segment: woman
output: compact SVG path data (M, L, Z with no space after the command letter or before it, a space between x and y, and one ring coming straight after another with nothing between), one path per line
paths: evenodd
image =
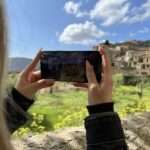
M26 111L33 102L32 97L37 90L52 85L54 82L50 80L39 80L40 76L39 72L34 72L32 75L32 69L33 71L34 67L39 59L39 54L34 60L31 65L29 65L27 69L25 69L20 76L20 80L19 78L18 83L16 86L17 90L13 89L11 93L8 97L4 99L3 95L4 91L4 87L5 83L4 84L5 69L6 63L5 65L7 51L6 53L6 44L7 46L6 39L6 35L4 16L3 6L3 2L4 1L0 0L0 150L11 150L13 149L10 143L10 137L7 127L9 128L11 132L15 131L18 127L26 122L27 118ZM5 120L5 118L7 122L7 126L6 128ZM6 109L3 108L3 105L5 105ZM23 93L26 97L22 96Z
M102 79L101 84L97 82L93 68L87 61L86 64L86 70L87 74L88 84L75 83L75 86L78 86L88 88L88 104L87 108L90 115L85 119L85 123L87 142L87 150L127 150L127 146L125 142L125 139L120 120L118 115L114 112L113 108L112 95L112 77L111 66L108 58L105 51L101 49L101 53L103 61L103 68ZM8 97L4 99L2 95L3 95L4 83L5 67L6 48L4 18L3 19L2 1L0 1L0 100L1 106L0 113L0 150L11 150L13 149L10 143L10 136L7 130L8 126L9 131L12 133L22 125L28 120L27 113L26 113L28 109L34 102L33 98L36 92L40 89L54 85L54 81L52 80L41 79L40 71L36 72L34 70L39 60L40 56L40 51L33 61L20 75L17 82L16 86L12 90ZM5 109L3 110L3 98L4 102ZM5 118L7 126L5 124ZM5 114L3 115L3 111Z

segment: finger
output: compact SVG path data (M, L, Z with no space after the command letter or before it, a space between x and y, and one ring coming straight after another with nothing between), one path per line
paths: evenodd
M35 91L45 88L49 87L53 85L54 85L55 81L52 79L42 79L38 81L31 84L31 86Z
M102 85L104 81L104 73L102 71L101 75L101 79L99 84Z
M71 84L75 86L75 87L88 88L88 84L86 83L79 83L75 82Z
M100 52L102 56L102 66L103 76L103 80L104 82L108 82L112 81L112 69L110 61L106 51L102 48L101 47Z
M97 84L97 81L93 67L87 60L86 63L86 71L87 79L89 84L94 84L92 83Z
M41 55L41 53L42 49L40 49L36 56L32 61L31 64L28 65L23 72L23 75L27 75L35 69L40 59Z
M41 71L39 70L37 71L35 71L30 74L28 80L30 82L35 82L41 79Z
M104 68L104 72L112 73L112 68L110 60L108 55L106 51L106 49L105 51L102 47L101 51L102 57L103 68L104 66L103 70Z

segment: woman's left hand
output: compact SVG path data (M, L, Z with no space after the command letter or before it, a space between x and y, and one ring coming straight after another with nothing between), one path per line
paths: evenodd
M18 78L17 82L15 86L16 90L22 94L24 96L30 99L33 99L34 96L38 90L54 85L54 80L52 79L41 79L41 72L39 71L35 71L37 65L40 59L41 53L41 49L39 52L33 60L30 65L27 66L26 69L21 72Z

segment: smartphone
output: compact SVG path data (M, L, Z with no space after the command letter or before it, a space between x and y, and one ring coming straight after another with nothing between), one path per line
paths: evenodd
M101 79L102 63L101 54L97 51L43 51L41 55L41 74L43 79L54 79L57 81L74 82L87 83L86 70L86 60L88 60L93 67L98 83Z

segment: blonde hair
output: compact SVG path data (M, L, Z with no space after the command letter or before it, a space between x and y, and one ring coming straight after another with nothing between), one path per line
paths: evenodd
M5 29L4 12L3 4L3 0L0 0L0 149L5 150L12 150L12 147L10 143L10 136L6 127L5 122L5 121L3 113L3 94L4 86L4 82L3 78L5 73L5 62L6 58L5 60L7 54L6 51L6 45L5 41L6 43L5 37L6 39Z

